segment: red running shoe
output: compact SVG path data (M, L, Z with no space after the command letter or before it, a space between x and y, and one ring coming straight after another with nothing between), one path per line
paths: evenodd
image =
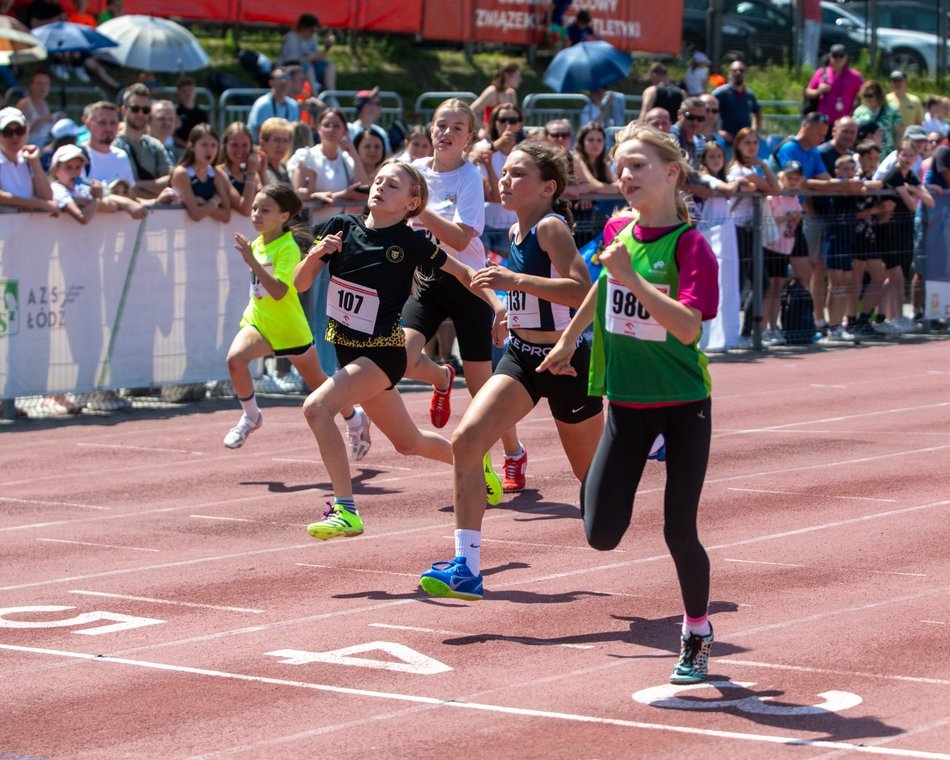
M430 420L434 427L439 428L443 428L450 419L451 413L450 397L455 377L455 371L451 364L443 364L442 368L448 371L449 377L448 388L444 391L440 391L434 388L430 402Z
M504 477L502 486L504 492L512 492L521 490L525 488L526 480L527 454L523 447L523 453L519 458L515 458L506 456L504 460Z

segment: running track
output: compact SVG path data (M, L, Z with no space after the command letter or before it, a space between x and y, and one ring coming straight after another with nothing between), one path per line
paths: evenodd
M634 524L617 551L600 554L586 547L577 513L577 492L544 404L520 426L530 456L529 489L489 511L484 534L485 600L475 604L423 598L416 585L420 570L451 555L450 468L401 457L380 439L359 472L357 491L368 532L363 537L319 544L303 529L321 510L329 484L299 410L300 398L265 399L265 424L239 452L226 451L219 441L238 415L230 400L61 421L32 421L5 428L0 447L0 758L632 758L820 758L865 756L950 758L950 369L947 339L919 339L897 344L714 359L714 442L700 525L713 565L712 611L717 637L708 686L676 690L665 682L674 660L681 611L674 576L660 533L662 466L650 464L635 510ZM414 417L425 420L428 393L404 394ZM456 393L453 427L468 396Z

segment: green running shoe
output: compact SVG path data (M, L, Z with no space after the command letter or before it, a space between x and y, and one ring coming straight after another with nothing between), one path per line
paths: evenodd
M687 638L681 636L681 646L680 657L670 676L670 682L674 684L691 684L700 682L706 679L708 671L708 658L714 638L711 628L710 634L704 637L693 633Z
M333 538L358 536L364 532L363 522L359 514L350 511L338 504L334 504L324 514L324 519L308 526L307 531L311 537L321 540L328 540Z
M493 470L490 451L485 454L483 461L483 468L487 494L487 503L491 506L495 506L502 502L503 494L503 489L501 480L497 473Z

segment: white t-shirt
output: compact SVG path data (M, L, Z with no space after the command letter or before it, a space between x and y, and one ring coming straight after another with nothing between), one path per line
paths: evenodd
M108 183L118 179L126 180L130 188L136 183L128 153L111 145L107 153L100 152L87 145L87 152L90 162L88 178Z
M35 197L33 185L33 175L28 163L21 154L18 154L16 162L12 162L0 151L0 189L18 198L31 198Z
M467 247L460 252L441 242L441 247L464 263L476 269L484 268L486 262L484 246L479 237L485 227L485 212L483 180L477 168L467 161L459 168L448 172L438 172L431 169L432 157L425 157L415 161L412 165L421 171L426 181L429 193L427 208L450 221L471 227L475 232ZM413 218L413 227L422 226Z
M745 225L751 222L753 218L754 209L752 199L748 197L743 198L741 193L737 193L733 198L731 202L730 210L736 225ZM757 174L761 176L763 174L761 170L758 166L750 167L737 164L733 164L727 174L727 181L731 182L737 179Z
M501 203L486 201L484 205L485 211L485 226L494 229L503 229L507 231L517 220L517 213L503 208ZM495 178L500 177L507 155L499 151L493 151L491 160ZM488 172L483 166L479 166L480 173L484 178L488 178Z
M724 196L713 195L702 201L701 212L701 221L711 225L717 225L722 223L725 219L729 218L729 207L730 199ZM725 184L723 181L711 175L705 174L699 175L699 182L714 190L720 185Z
M65 208L71 200L81 201L84 202L92 199L91 189L88 185L77 183L71 188L57 181L52 181L51 186L54 201L60 209Z
M287 163L288 172L292 175L296 168L302 165L316 173L315 186L308 188L312 192L336 192L345 190L352 183L355 170L355 162L350 154L342 150L338 150L337 157L331 160L324 155L322 146L318 144L312 147L298 149ZM315 223L324 221L345 210L338 206L328 206L324 208L315 208L311 210L311 221Z

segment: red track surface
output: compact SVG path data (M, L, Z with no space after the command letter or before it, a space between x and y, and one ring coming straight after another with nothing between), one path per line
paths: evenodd
M838 753L950 758L950 388L947 341L714 362L714 441L700 527L713 564L713 684L676 693L665 680L675 660L681 605L660 527L663 467L650 464L635 510L634 522L618 551L602 554L587 548L578 517L577 492L544 404L520 428L529 452L529 489L489 511L484 533L485 601L473 604L425 599L417 589L418 572L452 554L449 467L400 457L380 438L360 471L357 494L368 532L361 538L318 543L303 530L323 508L327 479L295 400L265 399L265 425L239 452L224 450L220 440L238 415L232 402L18 426L0 437L0 758L370 757L427 758L833 757ZM416 419L426 419L427 393L404 396ZM457 391L452 427L467 398Z

